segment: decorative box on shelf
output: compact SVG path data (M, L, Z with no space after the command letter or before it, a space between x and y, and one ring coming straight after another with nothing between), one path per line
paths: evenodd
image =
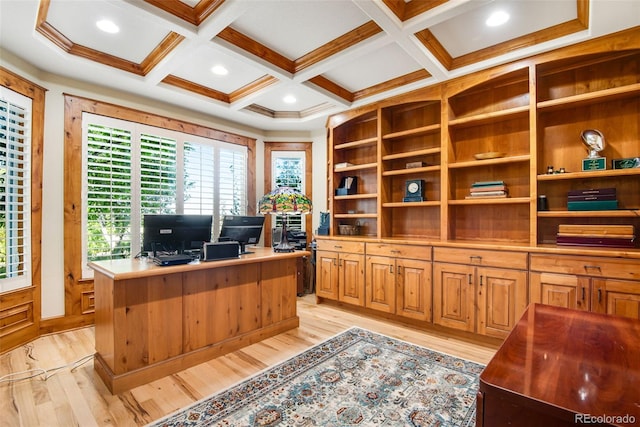
M421 161L416 161L412 162L407 162L405 166L407 169L414 168L418 168L426 166L426 163L425 163Z
M623 169L640 168L640 157L632 157L626 158L616 159L612 160L612 169Z
M335 196L350 195L357 194L357 184L358 178L355 176L346 176L341 179L340 185L335 191Z

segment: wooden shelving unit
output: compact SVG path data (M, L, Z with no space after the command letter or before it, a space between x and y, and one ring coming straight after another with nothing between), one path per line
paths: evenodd
M349 119L330 130L329 167L333 171L329 176L329 186L332 196L329 200L329 206L332 220L331 229L332 234L339 235L339 225L358 225L360 230L373 237L377 236L378 220L378 116L377 109L373 109L365 113ZM343 178L354 175L357 179L357 187L354 194L342 195L334 195ZM334 167L342 163L350 164L343 167Z
M589 53L588 48L578 56L549 55L538 60L526 61L460 78L425 92L424 99L417 93L382 102L354 114L330 127L330 193L343 176L358 176L358 194L330 197L333 221L332 235L338 235L338 225L351 221L366 222L367 237L379 239L427 239L434 241L469 243L510 242L514 244L545 247L554 243L559 224L632 224L640 231L640 168L611 170L611 159L640 157L640 49L612 52L599 45ZM620 209L612 211L567 211L567 194L571 189L616 187ZM588 155L579 136L584 129L599 129L606 137L607 170L582 172L581 161ZM477 181L505 181L508 197L468 199L470 188ZM424 186L424 201L403 202L408 180L420 180ZM536 201L538 194L547 196L549 211L537 212ZM564 167L567 173L547 174L547 166ZM478 160L478 154L497 152L494 158ZM353 165L336 170L331 165L346 161Z
M380 170L381 194L380 207L382 215L380 233L382 237L406 238L426 235L438 238L440 234L439 218L440 214L441 130L441 103L439 99L405 103L381 108L381 117ZM403 202L406 192L406 183L412 180L420 180L423 187L424 201Z
M624 53L618 52L601 55L588 55L578 58L562 59L544 64L537 68L537 114L538 130L537 145L537 193L546 195L549 206L549 212L539 212L537 216L537 244L555 243L555 234L560 224L584 224L633 225L640 233L640 169L611 169L613 159L640 156L640 145L638 117L640 113L640 51L631 51ZM616 187L619 209L602 211L567 211L567 193L572 190ZM584 129L597 129L605 135L605 148L602 154L606 158L607 170L581 171L581 160L588 155L579 137ZM565 168L568 172L563 174L544 174L548 165Z

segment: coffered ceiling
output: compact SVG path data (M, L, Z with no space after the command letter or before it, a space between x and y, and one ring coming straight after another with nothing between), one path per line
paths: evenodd
M122 0L0 0L0 41L2 48L47 72L135 93L152 99L172 103L265 130L305 130L323 127L327 115L519 58L640 25L640 0ZM504 11L511 17L503 26L489 27L484 23L494 11ZM96 22L106 19L118 26L119 32L109 33L97 29ZM212 72L214 66L225 67L226 75Z

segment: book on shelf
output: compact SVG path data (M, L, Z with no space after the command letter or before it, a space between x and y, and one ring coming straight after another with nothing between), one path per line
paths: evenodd
M616 194L603 194L599 195L593 194L595 195L568 195L568 202L577 201L595 201L612 200L616 200L617 197Z
M465 199L472 199L493 198L505 198L509 195L506 192L502 191L494 191L496 192L492 192L472 193L465 197Z
M556 243L559 245L592 246L595 247L612 247L633 248L636 246L636 242L635 238L618 238L596 237L585 237L563 236L556 236Z
M488 185L490 186L471 187L470 192L473 193L481 192L502 191L507 191L507 187L504 185Z
M568 201L567 206L568 210L571 211L612 210L618 210L618 200L599 200L597 201Z
M591 196L616 195L616 188L599 188L597 189L585 189L571 190L567 193L569 197L574 196Z
M504 181L500 180L495 180L497 181L480 181L474 182L471 186L472 188L479 187L493 186L500 185L505 185Z
M558 233L566 235L576 235L609 236L635 236L635 229L633 225L614 225L604 224L600 225L580 224L558 224Z
M348 167L353 166L353 164L349 162L339 162L341 163L336 163L334 166L335 169L339 169Z
M582 238L580 237L599 238L625 239L632 239L636 237L635 235L631 234L601 234L593 233L595 234L573 233L563 233L559 232L556 236Z

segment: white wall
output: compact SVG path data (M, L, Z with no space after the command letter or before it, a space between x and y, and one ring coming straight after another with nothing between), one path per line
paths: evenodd
M107 88L65 78L38 70L10 53L0 49L0 65L13 72L47 89L45 111L43 186L42 277L42 319L64 316L64 271L63 267L64 251L63 219L64 213L64 173L63 166L64 144L64 94L79 96L111 103L183 120L250 137L256 138L256 197L263 195L264 144L265 132L211 116ZM314 204L313 229L316 230L319 220L319 210L326 210L326 142L324 129L299 133L282 132L283 137L279 137L277 132L269 131L269 137L281 141L313 141L314 176L313 183Z

